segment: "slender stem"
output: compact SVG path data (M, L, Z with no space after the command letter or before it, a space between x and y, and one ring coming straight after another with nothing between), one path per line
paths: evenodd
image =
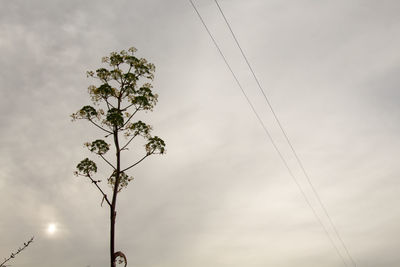
M121 76L121 90L123 90L124 86L124 82L125 82L123 78L123 75L122 75ZM119 65L117 65L117 69L120 70L121 70L119 67ZM122 70L121 73L122 74L124 72ZM122 98L122 93L121 96Z
M122 82L121 90L121 94L122 96L124 92L125 94L125 91L123 87L125 85L126 79L121 78ZM132 65L130 65L129 70L128 68L127 74L130 73L131 69L132 69Z
M132 137L131 138L121 149L121 151L125 149L137 135L135 135Z
M107 100L108 99L104 98L105 102L106 102L108 111L111 109L110 106L110 105Z
M110 110L110 106L113 108L115 108L108 100L105 96L103 99L104 99L107 105L108 109L109 110Z
M127 125L127 124L135 114L139 111L140 107L139 108L138 107L125 122L120 128L120 129ZM129 107L125 108L126 109Z
M99 187L98 183L99 182L95 180L88 174L87 176L98 189L102 194L103 195L103 199L106 200L106 201L109 205L110 207L111 205L110 201L109 201L107 196L101 188Z
M115 78L112 79L114 80L121 86L119 87L123 87L120 85L122 84L117 78L116 76ZM115 65L113 69L114 71L118 69L119 69L119 65L118 64L116 68ZM122 78L121 76L121 80L122 82Z
M101 154L97 154L107 163L115 170L117 169Z
M12 253L11 254L9 258L5 258L5 259L1 264L0 262L0 267L5 267L6 265L4 264L10 260L10 259L15 258L15 256L25 249L27 247L33 242L34 237L33 237L25 243L24 244L22 248L18 248L18 250L16 252Z
M125 111L131 107L132 106L136 104L132 103L130 104L124 108L122 109L121 110L121 111ZM138 109L141 107L137 108Z
M100 126L92 120L90 119L88 119L90 122L102 130L110 134L112 134L112 132L107 130Z
M154 151L154 150L150 153L148 153L138 161L130 166L121 171L122 172L124 172L130 169L135 166L141 162L146 158L151 155Z
M128 69L127 73L130 73L133 66L134 65L130 65L129 69ZM126 79L125 80L126 82Z

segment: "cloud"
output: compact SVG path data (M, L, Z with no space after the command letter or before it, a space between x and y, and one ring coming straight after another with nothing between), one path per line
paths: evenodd
M255 118L188 2L151 1L85 1L5 2L0 12L1 90L0 109L1 137L0 188L3 198L0 212L4 215L0 221L0 250L6 253L34 234L36 242L15 260L17 266L106 266L108 259L108 211L100 207L101 197L89 182L72 176L75 165L87 155L81 144L101 135L83 122L71 123L69 115L87 102L86 88L92 82L85 77L85 71L100 66L100 58L110 52L134 46L157 67L155 89L160 94L160 102L154 112L142 115L167 142L167 155L149 159L132 172L136 179L119 197L117 245L127 254L130 264L145 266L340 266L341 262ZM398 266L397 223L400 215L396 206L399 168L396 159L398 143L398 95L399 73L398 1L364 1L321 3L302 1L294 3L253 1L221 1L222 6L285 128L349 249L360 266ZM261 96L212 1L198 1L199 6L250 97L307 193L311 192ZM45 233L45 227L50 221L60 225L59 237L50 239ZM125 160L135 160L133 152Z

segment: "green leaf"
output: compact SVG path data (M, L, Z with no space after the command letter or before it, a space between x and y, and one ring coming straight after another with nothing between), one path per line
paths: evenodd
M162 139L157 136L155 136L150 138L149 137L149 141L145 146L146 150L148 154L164 154L166 150L165 149L166 144L165 143Z
M93 142L88 144L88 148L90 151L95 153L101 155L105 154L109 149L110 145L105 142L104 140L98 139L94 141Z
M129 177L128 175L123 172L120 172L119 178L119 182L118 191L119 193L122 189L127 187L129 182L133 180L133 177ZM108 183L113 189L115 185L116 176L117 172L115 170L108 180Z
M147 110L152 110L156 104L158 100L158 95L153 93L151 89L153 87L148 83L146 83L136 91L134 96L131 96L131 102L136 105L141 107L142 109Z
M87 105L87 106L82 107L80 111L79 110L79 114L81 117L82 118L90 119L98 115L97 111L91 106Z
M113 90L111 86L109 84L105 83L106 84L103 84L94 90L94 93L97 94L98 94L105 98L110 97L108 96L113 95Z
M97 167L95 163L87 158L86 158L80 162L76 167L79 172L80 173L88 176L92 173L96 173L97 171Z
M117 66L121 64L122 62L123 64L123 58L120 54L116 52L112 52L110 55L109 59L110 61L110 65L113 66Z
M104 81L108 81L110 77L111 73L107 69L103 68L99 68L101 69L97 69L96 72L98 78Z
M110 125L120 127L118 126L122 126L124 124L124 120L122 112L119 109L113 108L107 112L106 120Z
M139 120L140 121L131 124L126 128L132 133L126 134L128 135L132 135L137 136L135 135L140 135L144 137L149 137L149 135L152 129L152 127Z

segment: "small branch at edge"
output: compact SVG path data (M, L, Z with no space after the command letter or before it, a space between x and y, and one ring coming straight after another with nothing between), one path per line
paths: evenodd
M0 267L5 267L6 265L4 264L10 260L10 259L15 258L15 256L25 249L27 247L33 242L34 237L32 237L28 242L24 243L23 247L22 248L18 248L18 249L15 253L11 253L10 257L5 259L0 265Z

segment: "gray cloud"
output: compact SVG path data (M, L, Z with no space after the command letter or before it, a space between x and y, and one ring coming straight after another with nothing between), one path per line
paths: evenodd
M2 197L0 228L0 253L5 256L33 234L37 237L35 243L14 260L13 266L108 266L108 213L100 204L101 198L88 181L72 177L76 162L87 155L82 143L100 135L83 122L71 123L69 115L88 102L86 87L92 82L85 78L85 71L99 66L101 57L112 51L134 46L157 67L155 89L160 95L160 101L154 112L143 116L167 142L168 155L150 159L134 170L135 181L120 195L117 244L127 254L131 266L328 266L339 266L343 264L268 141L191 7L187 1L151 1L85 1L4 1L0 11L1 91L0 116L1 130L0 190ZM397 223L400 215L396 205L399 193L398 136L399 104L399 1L284 2L280 1L221 1L222 6L312 179L349 249L360 266L399 266ZM306 192L310 191L247 70L213 2L198 1L199 7L259 111ZM45 229L49 222L57 223L59 230L55 236L47 236ZM126 160L134 160L134 152Z

